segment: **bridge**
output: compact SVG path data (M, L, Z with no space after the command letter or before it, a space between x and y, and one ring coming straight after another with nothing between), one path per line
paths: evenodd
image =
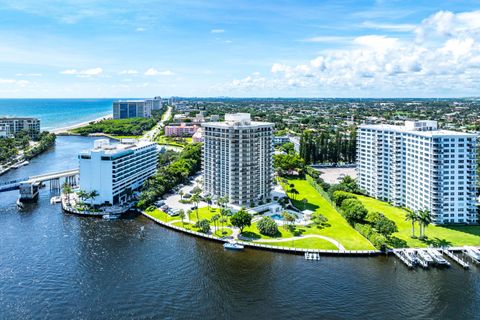
M60 179L65 179L65 182L72 186L77 184L76 178L79 173L79 169L71 169L63 171L55 172L18 179L6 182L0 183L0 192L10 191L13 190L20 189L20 201L30 201L35 200L38 196L38 190L41 184L48 181L50 182L50 189L60 189L61 186Z

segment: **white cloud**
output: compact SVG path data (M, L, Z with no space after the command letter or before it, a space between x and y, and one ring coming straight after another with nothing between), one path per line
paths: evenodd
M33 77L41 77L44 75L41 73L27 73L25 74L21 73L17 73L16 76L20 76Z
M252 75L232 81L224 89L257 89L272 88L280 92L302 88L318 92L343 92L344 96L360 95L364 93L368 96L386 93L392 96L403 92L403 96L436 94L457 95L469 92L478 94L480 81L480 11L468 12L455 14L447 11L440 11L424 20L415 28L410 28L410 38L398 38L372 34L353 38L344 48L329 50L305 63L297 64L274 63L271 68L271 74L268 78ZM330 40L321 38L319 42Z
M226 31L223 29L213 29L209 32L214 33L223 33Z
M418 42L429 40L433 37L439 40L444 40L445 38L458 37L478 37L480 33L480 10L476 11L466 12L456 14L449 11L440 11L433 15L423 20L422 22L415 30Z
M119 72L119 74L124 75L135 75L139 73L137 70L131 69L126 69L128 70L123 70Z
M17 85L21 87L24 87L30 84L30 81L26 80L8 79L4 79L0 78L0 84L7 84Z
M319 36L315 37L307 38L303 40L304 42L323 43L336 43L347 42L351 40L352 38L353 37L337 36Z
M381 23L377 23L369 21L364 21L361 26L365 28L373 29L390 31L397 32L405 32L414 31L416 27L416 25L412 24L395 24Z
M89 77L98 76L102 74L103 73L103 69L99 67L95 68L81 70L73 69L67 69L60 72L62 74L71 75L75 75L79 77Z
M138 32L142 32L146 31L146 29L142 27L139 27L134 30Z
M149 76L158 76L156 75L165 76L171 76L175 74L172 71L168 70L160 71L154 68L149 68L144 74L144 75Z

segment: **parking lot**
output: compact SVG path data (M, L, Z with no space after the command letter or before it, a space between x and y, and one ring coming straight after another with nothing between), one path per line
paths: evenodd
M180 190L183 191L184 195L190 194L193 188L197 187L202 188L198 181L202 177L199 175L196 176L194 176L189 184L182 187L175 193L169 193L164 196L164 204L168 209L172 209L174 211L182 209L186 211L191 209L196 205L192 203L180 203L181 197L179 194ZM199 208L207 206L207 203L203 202L199 202ZM187 196L182 199L187 200Z

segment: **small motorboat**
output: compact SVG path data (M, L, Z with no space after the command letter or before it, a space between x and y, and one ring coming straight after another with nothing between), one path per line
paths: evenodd
M223 244L224 248L230 250L243 250L244 248L244 246L236 243L234 242L228 242Z
M103 215L102 218L106 220L116 220L120 218L120 215L112 214L105 214L107 215Z

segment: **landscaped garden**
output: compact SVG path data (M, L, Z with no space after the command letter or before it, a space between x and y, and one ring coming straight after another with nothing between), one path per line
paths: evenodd
M336 249L336 246L326 240L315 238L302 238L302 236L309 235L319 235L328 237L338 242L348 250L374 250L373 245L348 224L348 223L322 195L310 185L308 181L301 179L288 179L288 186L284 184L284 189L288 189L289 186L293 184L298 193L294 195L295 199L291 199L293 204L301 210L306 209L313 211L314 215L319 214L323 215L328 220L324 223L320 224L313 223L307 226L295 226L295 228L286 228L282 226L278 227L278 233L274 236L267 236L260 233L257 226L258 222L253 223L250 227L246 227L242 235L253 240L266 239L276 239L297 237L299 238L293 241L289 240L284 242L275 242L275 245L279 245L287 247L309 248L316 249ZM306 201L301 201L306 198Z
M480 245L480 226L440 226L428 225L425 229L425 237L424 241L419 239L419 226L417 222L415 225L415 238L412 238L412 222L405 219L407 211L376 199L364 196L356 195L357 199L362 202L366 209L370 212L379 212L395 222L398 228L398 232L393 233L393 237L400 239L393 247L416 247L441 246L451 246Z
M303 248L308 249L318 249L320 248L324 250L338 250L337 246L330 242L326 240L318 238L304 238L306 239L299 238L301 239L286 241L281 241L261 242L261 244L283 247Z

